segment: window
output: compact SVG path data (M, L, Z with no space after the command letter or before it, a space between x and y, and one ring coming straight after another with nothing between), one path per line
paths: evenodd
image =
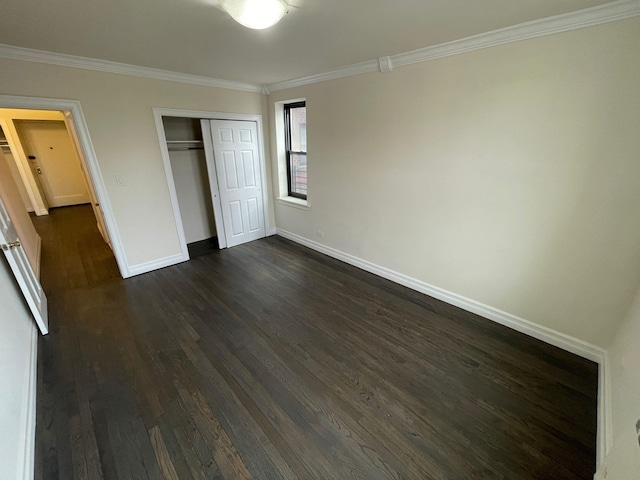
M288 196L307 200L307 146L306 103L303 101L284 105L285 133L285 143Z

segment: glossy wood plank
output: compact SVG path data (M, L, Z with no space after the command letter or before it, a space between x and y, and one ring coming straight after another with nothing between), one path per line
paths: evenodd
M591 479L595 470L597 365L494 323L274 236L226 250L205 249L189 262L126 280L120 279L113 256L98 234L89 206L53 209L49 218L34 219L43 240L43 283L50 300L51 335L39 339L37 442L37 479L403 479Z

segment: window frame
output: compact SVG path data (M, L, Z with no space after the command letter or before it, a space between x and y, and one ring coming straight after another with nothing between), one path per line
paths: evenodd
M306 100L302 100L283 104L284 119L285 149L287 180L287 196L307 201L307 195L292 191L292 180L291 155L304 155L307 159L307 151L295 151L291 150L291 117L290 113L291 109L305 107L306 109ZM307 188L308 186L308 176L307 178Z

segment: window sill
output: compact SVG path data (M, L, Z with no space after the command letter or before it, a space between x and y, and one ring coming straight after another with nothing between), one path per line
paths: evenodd
M277 199L278 204L292 207L304 210L309 210L310 208L309 204L307 200L299 199L294 197L290 197L281 197Z

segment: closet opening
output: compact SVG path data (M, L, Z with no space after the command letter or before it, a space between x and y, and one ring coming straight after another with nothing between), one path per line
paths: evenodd
M163 116L162 120L175 190L182 221L185 239L190 259L208 253L220 248L216 226L216 220L211 192L211 185L206 160L202 130L199 119L191 118Z
M256 115L202 112L153 108L154 114L182 255L184 260L262 238L275 232L269 221L267 192L265 186L266 171L261 116Z

